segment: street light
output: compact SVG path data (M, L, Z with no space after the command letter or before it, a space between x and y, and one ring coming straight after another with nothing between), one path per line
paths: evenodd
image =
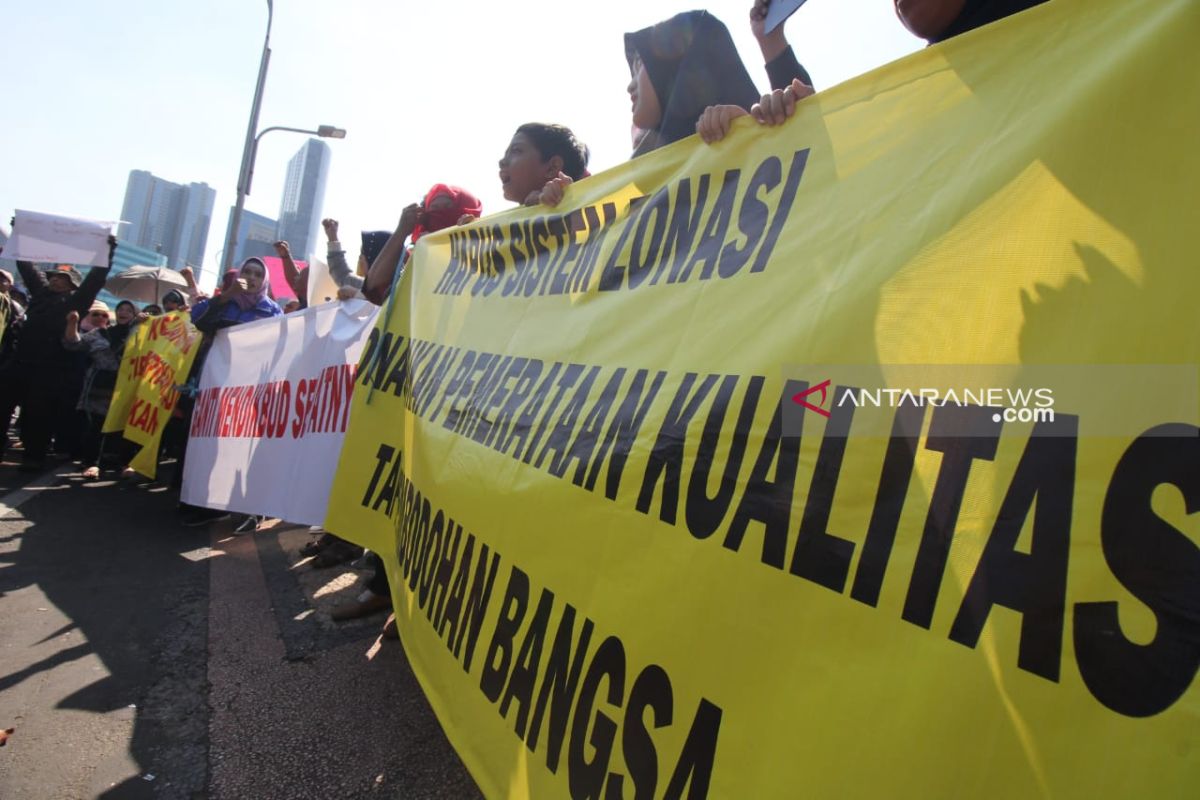
M271 126L259 132L253 141L244 182L244 189L239 184L238 206L235 210L235 216L240 217L241 210L240 206L244 200L244 196L249 194L252 181L259 140L267 133L274 131L287 131L313 135L323 138L345 139L346 130L329 125L321 125L315 130L298 128L286 126Z
M231 269L237 243L237 236L246 197L249 193L259 139L266 133L276 130L283 130L315 135L322 138L345 138L346 130L323 124L315 130L281 126L273 126L256 133L270 55L269 40L273 16L273 0L266 0L268 8L268 20L255 93L242 158L237 187L237 196L233 214L230 221L224 252L224 270Z
M255 92L242 157L237 186L237 199L233 216L228 230L225 251L225 271L231 268L245 195L245 181L252 152L255 142L255 135L270 56L269 39L273 16L273 7L272 0L266 0L268 8L268 22L266 30Z

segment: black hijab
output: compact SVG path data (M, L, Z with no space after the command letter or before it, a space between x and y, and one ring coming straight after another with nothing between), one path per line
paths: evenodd
M658 129L648 132L632 154L637 156L695 133L696 120L708 105L733 104L748 109L759 100L760 96L739 57L730 35L724 24L706 11L691 11L625 36L626 55L632 70L635 56L641 58L657 96L663 113Z
M928 40L931 44L940 42L1043 3L1046 0L965 0L963 8L953 22L939 35Z
M118 323L100 330L100 335L108 341L111 351L120 359L123 355L123 350L132 327L132 322L123 324ZM130 302L124 300L117 304L116 308L126 304L131 306L136 311L136 307Z

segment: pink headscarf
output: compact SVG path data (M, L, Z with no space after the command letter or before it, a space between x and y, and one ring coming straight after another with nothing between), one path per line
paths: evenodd
M239 268L237 275L240 276L247 266L254 265L261 270L263 277L262 283L258 291L253 294L243 292L235 295L234 300L241 310L246 311L254 308L268 296L270 285L269 274L265 264L262 260L256 257L246 259Z

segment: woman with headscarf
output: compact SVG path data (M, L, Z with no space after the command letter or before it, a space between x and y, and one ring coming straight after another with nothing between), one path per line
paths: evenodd
M697 119L708 106L727 105L750 106L760 96L738 54L726 26L706 11L691 11L625 36L625 49L632 77L628 90L631 96L635 139L634 157L684 138L695 132Z
M111 401L126 342L133 326L146 316L139 315L133 303L122 299L115 308L116 324L108 325L108 307L101 302L94 303L89 314L92 324L81 336L78 312L72 311L68 314L62 343L65 349L87 353L89 360L76 407L84 417L81 457L86 466L82 476L86 479L96 479L100 475L103 450L101 429Z
M245 260L231 280L228 272L223 282L222 291L213 298L200 300L191 309L192 321L199 330L207 334L211 334L224 327L281 315L283 310L269 295L270 283L265 263L259 258L253 257Z
M726 26L709 12L699 10L681 13L663 22L625 35L625 50L632 78L627 87L632 103L633 158L697 133L699 117L710 107L750 107L760 95L739 56ZM544 205L557 206L570 179L561 176L546 182L539 197Z
M389 295L397 269L407 260L406 238L414 245L422 235L435 232L454 225L464 216L481 216L482 204L473 194L459 187L443 184L435 184L427 193L422 202L409 205L403 211L396 228L370 267L363 289L364 295L375 304L382 305Z
M213 336L220 329L240 324L283 315L282 309L270 296L270 281L265 263L260 258L253 257L245 260L235 274L230 271L223 277L221 291L213 298L199 300L191 309L192 322L205 336L195 359L178 407L186 422L194 407L194 395ZM181 503L179 508L184 515L184 525L197 525L228 516L226 511L196 507ZM237 530L243 532L255 530L260 520L250 515L239 524ZM176 472L171 486L180 487L184 468L184 459L180 458L176 465Z

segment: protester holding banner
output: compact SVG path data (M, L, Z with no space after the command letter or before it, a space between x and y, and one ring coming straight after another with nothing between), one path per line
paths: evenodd
M81 456L86 466L83 473L84 479L97 479L100 474L100 464L103 453L101 430L110 405L125 345L132 328L136 323L148 317L144 314L139 315L133 303L122 299L115 308L116 324L109 326L107 322L107 308L102 311L106 319L105 324L95 326L81 336L78 326L79 317L76 311L69 311L63 337L63 345L66 349L87 353L89 361L76 407L83 417Z
M265 264L261 259L252 257L245 260L235 275L215 298L199 300L192 309L192 319L197 328L207 334L215 333L218 329L242 323L282 315L282 309L269 295L270 283Z
M462 188L443 184L435 184L427 193L422 202L409 205L403 211L396 229L372 264L363 288L364 296L378 305L382 305L389 295L397 269L408 259L404 241L410 238L414 244L422 234L434 232L454 225L465 216L478 217L482 212L482 204L474 195Z
M633 158L689 136L698 130L698 119L710 108L736 109L740 106L752 104L759 94L741 61L726 26L706 11L691 11L625 36L626 53L632 77L627 87L633 103L632 120L634 131ZM561 174L544 183L538 198L541 203L552 207L561 202L565 188L573 181Z
M628 89L633 101L633 124L643 132L636 143L633 155L638 156L691 135L696 129L696 121L706 107L725 104L749 106L760 96L741 61L726 26L706 11L691 11L625 36L625 46L632 77Z
M194 390L202 373L205 358L217 330L240 324L283 315L282 309L269 295L270 283L266 266L260 258L252 257L245 260L237 271L230 270L223 275L221 290L215 297L198 301L191 309L192 323L206 336L193 363L187 383ZM204 508L180 502L180 510L184 515L184 525L197 525L226 516L227 512ZM178 407L185 423L189 423L193 402L193 397L187 397ZM181 486L185 465L182 456L177 464L172 486ZM242 524L253 530L259 520L249 516ZM186 454L186 443L180 455Z
M588 175L587 166L590 155L588 147L578 139L570 128L562 125L531 122L519 126L499 164L502 187L506 200L534 206L540 202L543 188L552 184L563 187ZM460 225L474 219L466 217L459 220Z
M169 313L179 311L187 311L189 307L187 300L183 293L177 289L172 289L164 295L162 303L165 311Z
M84 279L73 266L62 264L41 272L31 262L20 260L16 263L30 294L30 302L17 346L14 363L0 382L0 448L6 447L10 418L3 411L19 405L22 410L22 435L25 451L21 467L22 471L39 471L43 468L56 422L72 418L77 395L70 392L68 385L71 355L62 345L61 340L68 312L83 314L92 304L107 278L116 244L116 237L109 236L108 266L91 268Z

